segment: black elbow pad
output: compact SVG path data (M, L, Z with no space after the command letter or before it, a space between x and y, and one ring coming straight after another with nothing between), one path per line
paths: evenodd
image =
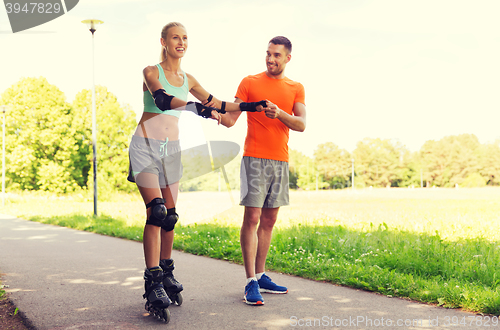
M162 111L169 110L171 109L171 102L174 97L175 96L168 95L164 89L158 89L153 93L153 97L155 105Z

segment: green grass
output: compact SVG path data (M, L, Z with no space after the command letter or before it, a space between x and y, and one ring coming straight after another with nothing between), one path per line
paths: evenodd
M350 192L291 192L291 206L280 210L280 223L275 229L268 257L268 269L312 279L415 300L451 308L461 308L475 312L500 315L500 240L497 228L500 217L500 189L486 189L479 190L403 190L399 189ZM191 202L199 209L207 210L216 200L221 202L221 194L180 194L178 206L182 221L176 228L175 249L242 264L239 236L242 207L230 207L211 217L203 218L186 205ZM79 211L82 207L79 201L45 199L40 208L23 209L27 199L32 202L41 196L27 196L12 198L4 211L31 220L141 241L143 228L143 215L138 215L136 220L118 215L101 215L95 219L91 214L74 214L69 211L67 205ZM141 214L145 209L139 198L127 196L131 199L126 202L115 202L114 206L128 204L127 214ZM137 212L131 210L132 205L137 205ZM180 208L181 201L186 204Z
M117 219L111 217L107 215L101 215L97 217L86 215L65 215L63 216L52 216L48 217L42 216L30 216L28 220L53 225L81 230L114 237L118 237L142 242L143 227L138 225L128 225L125 220Z
M467 310L498 315L500 308L500 258L497 245L481 239L467 239L454 242L448 242L441 239L438 234L432 236L394 230L382 225L369 231L363 232L351 230L344 226L299 226L275 230L268 258L268 268L272 270L303 277L381 293L386 295L403 297L452 308L463 308ZM239 245L239 229L235 227L220 227L204 224L179 228L174 244L175 248L188 252L241 263L241 251Z

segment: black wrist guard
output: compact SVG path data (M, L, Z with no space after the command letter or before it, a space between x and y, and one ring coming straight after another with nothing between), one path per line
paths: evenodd
M258 102L245 102L239 103L240 109L242 111L252 112L256 112L257 110L256 111L257 106L262 105L260 106L266 107L267 105L266 101L262 100Z
M155 105L162 111L169 110L171 109L171 102L174 97L165 93L167 92L163 89L158 89L152 94L154 101Z
M207 99L207 102L203 103L203 105L206 105L212 101L213 97L213 96L211 93Z
M186 106L186 110L191 111L200 116L204 118L211 118L212 116L211 112L214 110L220 112L220 110L215 108L206 106L198 102L195 102L189 101Z

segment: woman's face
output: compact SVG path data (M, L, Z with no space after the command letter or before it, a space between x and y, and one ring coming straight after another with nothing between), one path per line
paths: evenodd
M174 26L167 31L167 35L166 39L161 39L162 44L166 49L168 56L172 56L175 58L182 58L186 52L188 44L187 33L184 27Z

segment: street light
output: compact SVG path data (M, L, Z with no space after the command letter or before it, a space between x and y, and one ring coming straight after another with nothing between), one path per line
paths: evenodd
M92 126L93 160L94 189L94 216L97 216L97 174L96 159L97 155L96 140L96 133L97 129L96 120L96 111L95 88L95 71L94 48L94 33L96 30L96 25L104 23L102 21L94 19L89 19L81 21L89 27L89 30L92 34L92 89Z
M3 122L2 126L3 130L3 137L2 141L3 147L2 166L2 205L4 208L5 204L5 152L6 154L5 147L6 143L5 142L5 120L6 106L2 105L3 118Z

